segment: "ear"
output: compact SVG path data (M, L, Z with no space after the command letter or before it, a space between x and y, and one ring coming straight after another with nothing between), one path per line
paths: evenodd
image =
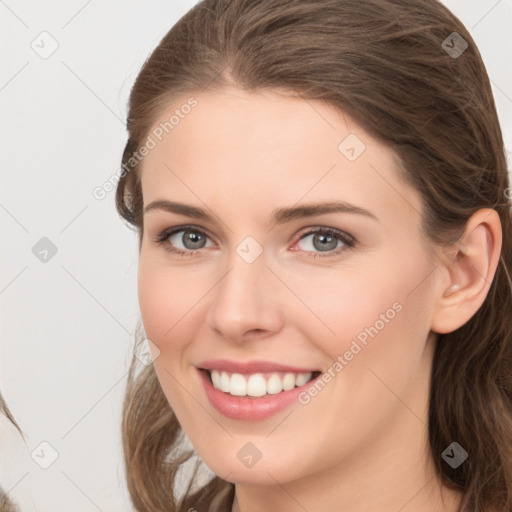
M443 276L439 285L439 291L432 321L431 330L440 334L452 332L468 322L482 305L487 295L494 277L500 257L502 242L502 231L500 219L498 213L492 209L480 209L471 216L466 225L465 231L459 241L443 251L444 255L439 262Z

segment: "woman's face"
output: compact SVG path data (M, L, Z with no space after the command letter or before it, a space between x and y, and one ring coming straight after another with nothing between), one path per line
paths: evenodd
M138 279L139 302L146 335L153 344L154 366L163 391L198 454L215 473L229 481L276 484L372 462L372 470L389 465L389 453L417 459L425 453L416 447L424 441L430 368L435 338L430 330L439 283L432 251L420 229L421 196L399 179L393 153L341 113L319 101L306 101L269 92L255 94L232 89L184 96L163 113L151 132L141 175L145 213ZM155 201L178 203L190 211L159 208ZM322 211L319 205L341 203L340 207Z

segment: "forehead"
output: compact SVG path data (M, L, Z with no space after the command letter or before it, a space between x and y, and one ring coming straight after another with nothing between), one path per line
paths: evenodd
M236 89L229 89L218 92L205 92L180 96L162 112L149 134L155 145L141 163L141 178L145 205L157 199L180 199L199 206L201 202L238 206L240 213L245 206L255 212L267 205L287 205L318 200L346 200L372 210L376 215L393 214L398 217L420 211L420 196L398 178L395 152L374 139L346 114L318 100L309 100L268 92L249 93Z

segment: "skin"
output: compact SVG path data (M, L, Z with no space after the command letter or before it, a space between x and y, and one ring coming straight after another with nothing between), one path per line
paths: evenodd
M154 367L163 390L195 450L214 473L237 485L233 511L262 512L270 510L318 512L328 510L401 512L456 511L461 495L443 486L434 473L427 440L427 415L431 365L438 333L453 331L469 320L483 303L498 262L501 245L500 217L492 210L478 210L468 222L463 244L441 250L426 239L420 228L421 195L398 178L395 155L347 116L319 101L309 101L276 92L249 93L236 89L193 94L199 104L144 158L141 175L144 205L163 198L207 209L214 217L213 223L155 209L145 213L138 279L139 302L146 335L153 343ZM306 406L298 403L264 421L229 420L214 409L206 397L194 366L207 359L266 360L326 371L364 329L372 325L398 301L403 307ZM273 208L341 199L372 212L378 220L352 213L329 213L276 225L269 220ZM153 241L162 230L190 223L208 233L206 245L190 257L175 255ZM333 227L356 238L356 247L334 254L343 244L342 240L326 253L312 235L298 241L309 228ZM349 161L337 147L352 132L367 146L355 161ZM250 265L236 253L236 247L249 235L264 249ZM237 452L249 441L263 454L260 460L249 469L238 459ZM174 101L155 123L165 120L191 96L186 94ZM165 242L188 252L180 232ZM332 254L324 258L309 258L307 253Z

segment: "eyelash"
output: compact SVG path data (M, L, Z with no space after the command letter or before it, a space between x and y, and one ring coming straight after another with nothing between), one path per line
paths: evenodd
M310 235L318 233L325 234L332 236L343 242L344 246L333 251L329 251L324 254L320 252L308 251L298 251L307 253L307 257L314 258L327 258L336 256L340 253L354 248L356 244L355 238L339 230L333 228L321 227L309 231L300 236L297 242ZM184 225L162 231L154 240L157 245L163 245L168 239L171 236L182 231L192 231L200 234L206 237L210 238L205 231L192 225ZM200 254L200 250L188 250L184 251L175 249L169 246L165 246L164 249L169 252L177 255L181 257L187 257Z

